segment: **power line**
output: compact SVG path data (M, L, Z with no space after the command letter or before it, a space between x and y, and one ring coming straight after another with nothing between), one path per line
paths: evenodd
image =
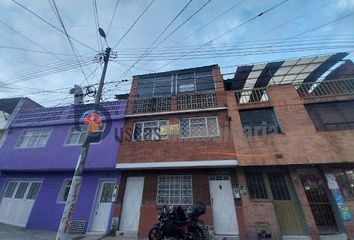
M84 77L84 79L88 79L86 77L86 75L81 65L77 55L75 47L72 42L69 35L68 34L62 19L59 12L58 8L55 2L55 0L52 0L53 5L59 21L64 31L70 46L80 67L82 73Z
M155 72L165 67L178 60L183 58L196 50L197 50L205 46L209 45L215 41L219 39L227 34L244 25L256 19L280 6L289 1L290 0L284 0L268 9L249 19L241 23L219 35L213 39L203 44L198 48L188 53L181 56L182 57L177 58L170 62L165 64L162 66L154 70L154 72Z
M136 24L145 13L155 1L156 0L152 0L150 3L143 11L139 16L129 28L116 44L114 46L112 49L116 48L125 37Z
M158 44L152 49L151 49L153 46L167 30L175 21L184 11L190 4L192 1L193 0L189 0L187 3L179 12L172 20L163 30L157 37L150 45L137 61L129 67L123 75L125 75L130 72L132 68L144 58L150 52L158 47L162 42L161 42Z
M43 50L54 57L55 58L59 60L63 60L57 56L53 53L47 49L43 47L34 41L18 31L6 23L1 20L0 21L1 25L2 24L14 32L20 35L27 40Z
M305 31L298 34L296 34L286 39L290 39L295 38L302 35L316 30L333 23L350 16L354 14L354 12L352 12L350 13L345 15L328 22L323 24L310 29Z
M31 49L29 49L17 47L8 46L0 45L0 48L7 49L22 51L37 53L44 54L51 54L51 53L44 51L37 50ZM58 53L52 52L52 54L57 55L69 56L73 56L74 55L62 53Z
M116 0L116 2L113 13L109 26L107 33L107 37L108 36L111 29L112 24L115 16L116 12L119 2L119 0Z
M55 29L64 34L65 34L65 32L51 23L40 16L36 13L31 10L23 5L19 3L15 0L11 0L19 6L26 10L26 11L30 13L36 17L50 26ZM76 42L95 52L97 52L96 50L85 44L73 37L69 35L70 38Z
M97 42L98 46L100 49L100 51L102 51L103 47L102 39L100 37L98 33L98 29L100 28L98 12L97 5L97 1L95 0L93 0L94 17L94 19L96 27L95 31L97 38Z

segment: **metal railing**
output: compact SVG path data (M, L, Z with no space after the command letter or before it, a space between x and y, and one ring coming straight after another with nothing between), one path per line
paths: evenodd
M169 96L167 97L155 97L139 98L134 100L134 104L133 113L141 113L158 112L171 111L171 97Z
M267 86L263 88L246 89L240 90L235 91L235 95L237 103L239 104L254 103L261 102L265 102L269 101L268 90Z
M337 96L350 95L354 94L354 79L347 79L345 80L327 80L319 82L313 82L297 84L294 85L297 90L300 97L305 98L325 97L328 96Z
M176 99L177 103L177 110L199 109L218 107L218 99L216 93L195 93L191 94L177 95Z

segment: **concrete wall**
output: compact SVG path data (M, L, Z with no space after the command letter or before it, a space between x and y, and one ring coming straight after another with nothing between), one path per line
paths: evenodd
M26 227L28 228L55 231L58 229L60 220L64 209L65 204L57 202L58 198L64 179L68 178L72 178L73 172L29 172L25 173L23 172L5 173L3 172L0 178L0 190L2 195L7 182L9 179L22 180L41 180L42 184L39 191ZM73 217L74 220L85 220L86 224L85 229L87 230L90 224L92 211L95 211L95 201L97 188L98 188L100 179L113 179L119 183L119 175L117 171L96 171L94 172L87 172L83 175L83 179Z

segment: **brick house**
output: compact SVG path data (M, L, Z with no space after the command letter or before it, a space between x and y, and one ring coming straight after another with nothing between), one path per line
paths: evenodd
M153 74L141 75L133 77L132 87L128 100L126 118L120 150L117 162L117 167L122 173L117 205L114 216L120 218L119 229L121 234L132 233L141 237L146 237L156 218L162 205L171 204L186 206L199 201L207 205L207 212L202 218L207 225L213 225L216 234L235 236L239 236L239 225L243 220L239 209L240 202L233 197L232 185L238 185L235 168L238 164L234 156L235 154L227 108L222 76L217 65L207 66Z
M247 189L241 195L241 202L246 229L241 230L241 239L256 239L260 236L276 239L291 239L295 237L303 239L346 239L354 236L354 226L351 214L354 209L354 176L353 172L354 152L353 148L354 130L354 78L352 62L346 61L325 78L319 79L325 72L340 61L346 54L334 54L336 55L238 67L234 79L226 80L227 102L238 165L236 169L239 187Z

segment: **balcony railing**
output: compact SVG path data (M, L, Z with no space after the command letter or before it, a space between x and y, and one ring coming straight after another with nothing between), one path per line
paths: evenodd
M218 99L216 93L195 93L191 94L177 95L176 99L177 101L177 110L199 109L204 109L209 108L218 107Z
M318 82L312 83L314 82L308 83L296 84L295 86L301 98L310 98L321 97L334 96L353 95L354 93L354 79L348 79L346 80L331 80Z
M135 100L134 99L134 104L133 113L141 113L158 112L171 111L171 97L169 96L167 97L157 97L139 98Z
M269 99L267 91L268 89L266 87L262 88L246 89L235 91L235 95L237 103L240 104L252 103L265 102L269 101Z

